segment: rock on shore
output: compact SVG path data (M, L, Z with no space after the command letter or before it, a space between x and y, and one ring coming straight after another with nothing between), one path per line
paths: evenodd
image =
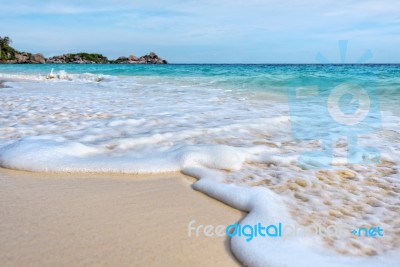
M167 61L159 57L156 53L152 52L147 55L146 55L139 57L139 58L133 55L132 55L128 57L120 57L116 60L112 61L110 61L110 63L119 64L167 64Z
M167 61L159 57L156 53L152 52L146 55L139 57L132 55L128 57L120 57L115 60L110 60L101 54L91 53L70 53L46 58L41 54L33 54L26 52L21 52L10 46L12 40L8 37L0 38L0 64L42 64L46 63L53 64L167 64Z
M17 64L41 64L46 63L46 61L45 57L41 54L33 54L24 52L22 53L15 53L15 55L11 59L3 61L0 61L0 63Z
M49 58L46 61L46 63L59 64L70 64L68 63L77 64L136 64L167 64L167 61L161 58L156 54L156 53L152 52L146 55L139 57L132 55L128 57L120 57L115 60L109 60L101 54L90 54L86 53L70 54L66 54Z
M104 56L100 54L80 53L76 53L78 54L66 54L49 58L46 61L46 63L59 64L70 64L68 63L77 64L102 64L109 63L109 60Z

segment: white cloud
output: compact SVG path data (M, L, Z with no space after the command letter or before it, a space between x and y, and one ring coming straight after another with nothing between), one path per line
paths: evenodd
M217 54L220 61L232 62L238 59L250 62L313 61L308 57L318 49L323 49L326 44L333 43L339 39L350 39L360 43L364 42L366 48L375 47L380 51L386 51L381 55L375 52L375 59L379 61L392 60L400 61L400 54L393 48L399 45L400 2L393 0L376 1L372 0L322 0L284 1L260 0L162 0L151 1L105 0L82 0L36 1L34 6L31 0L8 1L0 0L3 15L0 19L0 35L8 34L23 48L28 49L32 47L47 53L78 49L99 51L115 57L122 54L137 53L155 48L160 53L164 52L171 61L202 62L215 59ZM387 59L389 53L394 54Z

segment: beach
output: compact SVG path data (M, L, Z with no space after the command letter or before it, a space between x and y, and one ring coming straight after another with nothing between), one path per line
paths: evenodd
M30 262L40 265L59 265L78 264L111 266L116 260L118 265L190 265L301 266L397 266L399 261L400 238L399 195L400 131L397 105L400 95L396 85L400 68L396 65L161 65L154 66L109 65L44 65L0 66L0 79L6 81L0 92L2 103L0 107L0 165L2 169L2 209L5 215L0 227L2 244L1 261L14 266ZM230 233L231 237L188 236L189 225L193 220L195 225L227 226L240 221L241 229ZM263 229L275 229L277 232L259 233Z
M209 1L128 1L124 0L54 1L4 1L1 5L0 56L0 267L95 267L136 266L351 267L400 267L400 1L391 0L319 1Z
M148 176L76 174L62 175L16 171L0 169L0 210L1 214L0 227L0 265L5 267L18 266L177 266L181 265L206 266L213 264L220 266L240 266L231 253L229 247L229 239L225 237L188 236L188 223L193 220L203 224L226 225L234 223L242 218L242 213L191 189L192 178L177 173L173 174Z

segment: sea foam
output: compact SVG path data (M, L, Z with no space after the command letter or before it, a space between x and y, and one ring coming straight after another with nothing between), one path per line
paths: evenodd
M400 146L399 118L388 112L383 113L383 130L370 136L360 137L360 143L371 143L371 137L382 152L381 165L347 165L345 139L337 139L332 170L320 171L309 167L316 163L310 162L303 166L297 166L298 154L321 145L319 141L296 141L291 137L290 118L286 102L269 101L263 93L199 84L188 86L191 82L161 77L105 77L89 74L70 74L62 72L51 77L18 75L1 90L0 167L28 171L116 173L136 174L174 172L180 171L199 180L192 187L249 214L240 223L255 224L276 218L306 226L314 223L339 224L350 230L361 225L380 225L385 228L387 238L354 240L354 238L290 237L283 239L256 238L250 243L239 237L231 238L231 248L236 257L247 266L397 266L400 261L398 254L399 198L398 166Z

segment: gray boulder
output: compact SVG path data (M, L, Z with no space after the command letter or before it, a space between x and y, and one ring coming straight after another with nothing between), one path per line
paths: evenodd
M34 54L30 56L30 63L33 63L42 64L46 63L46 61L45 57L41 54L37 53L39 54Z
M25 53L21 53L23 54L16 54L15 57L16 62L20 64L28 63L29 55Z

